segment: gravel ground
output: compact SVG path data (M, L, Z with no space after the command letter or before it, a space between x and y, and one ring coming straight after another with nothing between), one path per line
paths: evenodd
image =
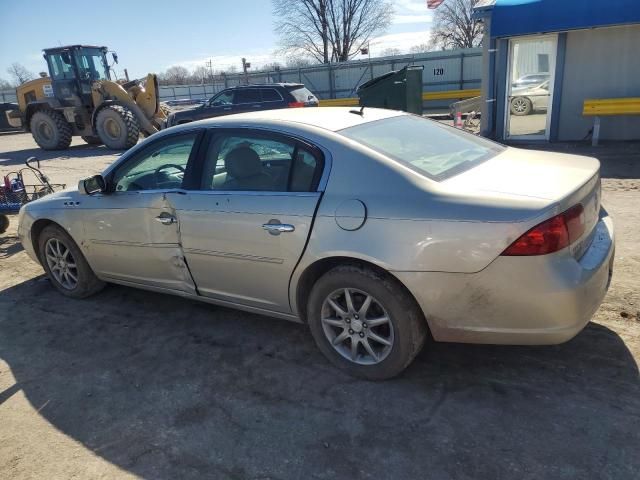
M617 252L613 282L604 303L588 327L571 342L554 347L508 347L430 344L401 378L377 384L353 379L332 368L316 349L305 326L114 285L89 300L76 301L62 297L51 288L40 267L29 260L17 241L13 216L10 231L0 236L0 478L25 479L41 478L276 479L304 478L485 479L631 479L640 476L640 382L638 370L640 355L640 143L599 146L557 145L554 149L597 156L603 163L604 204L614 217L617 230ZM0 135L0 176L17 167L30 155L38 155L51 180L70 184L103 168L117 157L101 147L88 147L77 140L66 153L40 152L27 134Z

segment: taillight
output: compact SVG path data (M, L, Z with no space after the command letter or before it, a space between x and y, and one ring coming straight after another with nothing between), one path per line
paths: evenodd
M305 106L305 103L303 102L290 102L288 105L289 108L300 108Z
M504 256L523 256L544 255L558 251L570 245L581 237L584 232L585 226L585 219L583 206L578 204L562 213L545 221L534 227L520 237L507 248L502 254Z

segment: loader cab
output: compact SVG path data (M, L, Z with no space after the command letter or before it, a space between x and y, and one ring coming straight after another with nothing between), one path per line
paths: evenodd
M64 106L92 106L91 88L93 81L104 80L110 80L109 66L107 60L107 47L73 45L75 46L70 46L53 48L44 50L44 57L47 62L52 85L52 91L48 96L55 97Z

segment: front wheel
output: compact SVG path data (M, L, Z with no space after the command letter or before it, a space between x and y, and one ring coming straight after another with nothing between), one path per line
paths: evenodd
M5 232L8 228L9 226L9 219L6 215L2 214L0 214L0 234Z
M109 105L98 112L96 119L96 130L101 140L108 148L119 150L131 148L137 143L140 135L140 129L137 120L131 110L125 107L118 105Z
M49 225L43 229L38 240L41 263L51 282L60 292L66 296L74 298L84 298L94 294L101 290L105 284L95 276L79 248L70 236L61 228L55 225Z
M307 306L307 316L313 337L323 354L335 365L351 375L372 380L388 379L399 374L407 367L422 348L427 332L425 320L415 301L395 279L366 268L355 266L341 266L331 270L321 277L313 287Z

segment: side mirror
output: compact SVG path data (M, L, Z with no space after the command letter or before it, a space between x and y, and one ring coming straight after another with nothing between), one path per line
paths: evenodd
M118 64L118 56L116 52L112 52L112 56L114 63Z
M106 190L106 183L102 175L96 175L79 181L78 188L79 193L85 195L92 195L98 193L104 193Z

